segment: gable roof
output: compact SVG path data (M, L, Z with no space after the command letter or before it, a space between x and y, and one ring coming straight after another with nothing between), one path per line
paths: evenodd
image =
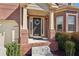
M6 19L11 13L12 15L12 12L18 8L19 4L17 4L11 3L13 4L9 3L10 4L6 3L0 3L0 19Z

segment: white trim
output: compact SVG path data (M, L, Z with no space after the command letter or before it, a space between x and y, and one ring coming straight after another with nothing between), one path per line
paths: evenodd
M12 42L16 41L15 40L15 30L12 30Z
M54 11L52 11L54 10L50 11L50 21L49 26L50 24L50 29L54 30Z
M43 27L42 28L42 24L43 22L41 18L41 31ZM41 37L42 35L42 30L41 32Z
M73 31L68 31L68 25L67 18L69 15L73 15L76 16L76 32L78 32L78 13L72 14L74 13L66 13L66 32L75 32Z
M30 16L29 19L29 21L32 22L32 30L30 27L30 22L29 24L29 28L32 32L30 33L30 37L41 37L43 35L44 37L45 33L44 35L45 31L44 27L45 29L44 20L45 20L44 17L36 17ZM41 32L41 36L33 36L33 22L33 18L41 18L42 21L41 22L41 31L42 29L43 28L43 34L42 31ZM43 22L43 26L42 25Z
M23 8L23 29L26 29L27 31L27 8L25 8L27 7Z
M45 19L43 18L41 18L43 26L42 25L43 31L42 35L44 36L45 34Z
M28 20L29 20L29 26L30 34L29 34L31 38L33 35L33 31L30 26L32 26L33 29L33 20L31 16ZM31 22L31 23L30 24L30 22Z
M76 15L76 32L78 32L78 12Z
M31 19L32 21L32 37L33 35L33 18Z

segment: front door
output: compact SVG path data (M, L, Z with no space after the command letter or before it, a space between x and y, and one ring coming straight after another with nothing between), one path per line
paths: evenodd
M41 18L33 18L33 36L41 36L41 31L42 33L41 26L41 20L42 22Z
M29 21L29 27L30 33L30 37L38 37L36 38L44 36L45 34L44 35L45 30L44 29L45 27L44 22L44 18L39 18L41 17L37 18L31 18Z

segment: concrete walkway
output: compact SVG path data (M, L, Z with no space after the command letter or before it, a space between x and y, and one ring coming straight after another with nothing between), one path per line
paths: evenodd
M54 55L50 52L50 48L47 46L41 46L37 47L32 47L32 56L52 56Z

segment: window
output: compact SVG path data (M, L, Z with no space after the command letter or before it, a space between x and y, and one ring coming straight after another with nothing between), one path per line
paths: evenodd
M63 16L57 16L56 19L56 24L57 28L56 26L57 30L57 31L61 32L62 31L63 23Z
M69 15L67 20L68 26L68 31L75 31L75 16L73 16Z

